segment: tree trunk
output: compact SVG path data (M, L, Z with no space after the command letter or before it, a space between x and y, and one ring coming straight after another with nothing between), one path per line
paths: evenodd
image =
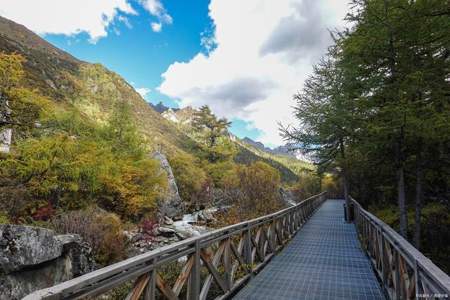
M349 224L350 222L350 208L349 189L348 185L347 166L346 160L345 149L343 139L340 139L340 146L341 156L343 161L342 172L342 179L344 192L344 196L346 208L346 216L347 216L346 220Z
M343 186L344 192L344 196L346 207L346 212L347 218L346 220L349 224L350 222L350 201L348 187L348 181L347 176L345 170L343 170L342 175Z
M421 236L421 212L422 208L423 188L423 171L421 157L420 152L417 156L416 169L416 188L415 211L415 224L414 239L414 243L417 249L420 250L421 244L420 246Z
M400 233L406 240L407 236L407 226L408 228L407 219L407 213L406 204L405 189L404 172L404 168L402 165L398 170L398 203L400 215Z

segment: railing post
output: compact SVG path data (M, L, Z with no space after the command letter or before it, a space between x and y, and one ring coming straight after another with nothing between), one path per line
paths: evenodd
M193 255L194 256L194 260L192 268L190 274L189 282L188 297L189 300L198 300L200 295L200 250L201 252L200 244L200 239L195 240L195 251Z
M154 300L156 296L155 297L156 289L156 269L154 268L149 274L149 281L144 291L143 299L146 300ZM152 263L154 265L156 261L157 260L153 260Z
M380 243L381 247L381 254L380 252L381 258L381 278L384 286L388 285L387 284L387 264L386 259L387 259L386 255L385 242L385 238L382 231L381 232L381 239Z
M245 234L244 240L244 255L245 263L250 266L251 271L253 267L252 266L253 263L252 258L252 249L251 242L252 244L251 237L251 230L249 225L247 224L248 229L247 227Z
M395 299L401 299L400 282L400 269L399 252L395 249L394 259L395 271L394 277L395 285L394 283L395 293Z
M223 256L224 269L227 287L229 291L230 290L232 286L231 269L231 251L230 238L227 238L225 242L225 246Z
M416 299L420 293L421 295L419 284L420 280L419 279L419 263L418 265L417 260L414 260L414 287L416 291Z

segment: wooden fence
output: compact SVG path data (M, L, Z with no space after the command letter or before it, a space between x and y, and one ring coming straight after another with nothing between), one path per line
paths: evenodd
M362 208L360 204L352 198L354 217L360 240L363 247L371 259L373 266L382 282L384 288L390 299L446 299L450 298L450 277L441 270L407 241L390 227L373 215Z
M323 202L326 198L325 192L305 200L294 206L269 215L220 229L142 254L49 288L37 291L23 298L27 300L46 299L74 299L97 296L105 293L128 282L133 282L129 292L125 299L130 300L159 298L168 299L207 299L211 298L224 299L229 297L240 288L243 284L268 263L271 258L288 242ZM175 265L175 276L168 277L162 270L169 265Z

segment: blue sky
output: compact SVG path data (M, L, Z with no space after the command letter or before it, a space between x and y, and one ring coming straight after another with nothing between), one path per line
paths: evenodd
M293 114L293 95L301 90L304 81L332 41L328 30L342 29L345 25L343 18L347 10L347 1L337 0L97 0L1 0L0 15L24 25L57 46L85 61L102 64L121 75L150 101L156 103L160 101L170 106L194 106L209 105L215 114L233 121L231 131L239 137L247 136L269 146L282 145L283 141L279 134L279 124L299 126Z
M158 33L151 30L150 22L155 21L155 17L146 12L144 8L138 5L132 5L138 14L127 18L130 26L117 20L107 29L108 35L95 43L91 42L87 33L83 33L71 36L60 34L48 34L42 35L46 40L82 60L93 63L100 63L121 75L136 88L147 88L151 90L143 97L148 101L155 104L161 101L166 105L172 107L179 107L178 103L171 98L159 92L157 88L162 82L161 76L174 61L188 61L199 52L208 52L200 41L203 36L211 35L213 25L208 15L209 0L195 0L193 1L165 1L164 5L174 21ZM230 129L234 134L242 138L246 136L256 140L260 134L260 130L251 127L250 123L238 118L232 118L233 123Z
M208 15L208 8L209 0L197 0L193 1L167 1L166 6L174 20L172 24L166 27L160 32L151 31L150 23L156 19L145 11L141 6L132 4L138 15L126 17L132 27L128 28L126 24L117 20L107 28L108 35L98 40L95 44L89 41L89 35L85 33L70 36L59 34L47 34L43 36L46 40L63 49L80 59L94 63L99 62L122 76L136 87L146 87L152 89L146 98L152 102L160 101L171 106L177 106L176 102L155 90L161 84L161 74L175 61L187 61L203 49L201 45L201 34L209 29L212 23Z

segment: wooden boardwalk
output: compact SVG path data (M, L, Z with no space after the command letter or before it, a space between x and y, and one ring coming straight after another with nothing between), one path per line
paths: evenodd
M380 285L376 277L369 260L361 248L354 224L348 224L344 222L343 209L343 200L327 200L297 234L289 244L257 275L236 295L234 299L274 300L295 299L385 299Z

